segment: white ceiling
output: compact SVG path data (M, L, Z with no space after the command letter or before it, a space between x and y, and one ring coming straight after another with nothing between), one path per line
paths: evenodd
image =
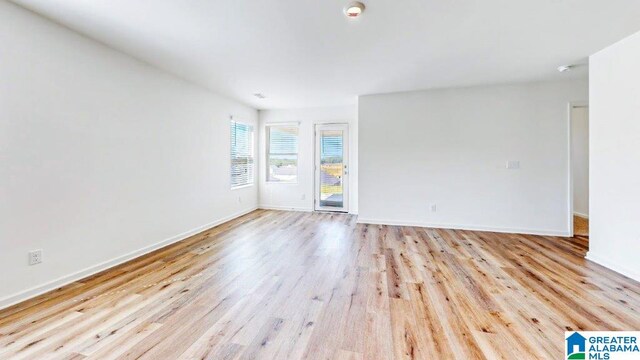
M421 89L581 77L587 77L586 66L573 72L560 74L555 69L561 64L586 63L589 55L635 32L640 30L640 0L367 0L365 13L357 20L346 19L341 10L350 0L12 0L22 5L115 48L210 89L261 109L354 104L358 95ZM267 99L257 99L252 95L257 92L264 93Z

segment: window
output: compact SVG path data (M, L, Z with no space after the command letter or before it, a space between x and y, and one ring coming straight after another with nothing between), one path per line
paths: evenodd
M293 183L297 182L298 142L298 129L297 125L268 125L267 130L267 182Z
M233 188L253 184L254 179L253 132L253 127L249 125L241 123L235 121L231 121L231 187Z

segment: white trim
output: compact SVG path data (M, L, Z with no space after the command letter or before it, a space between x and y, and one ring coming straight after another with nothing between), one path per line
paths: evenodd
M315 211L311 208L307 207L298 207L284 206L264 205L259 205L258 207L259 209L270 210L292 211L308 212L312 212Z
M586 214L581 213L573 211L575 212L573 212L574 216L575 216L586 219L589 219L589 216Z
M258 209L258 207L254 207L211 222L151 245L87 268L31 288L0 299L0 310L64 286L71 283L108 269L139 257L146 254L183 240L211 228L247 214Z
M567 106L567 150L567 166L568 176L567 181L568 211L567 215L568 227L571 238L574 236L574 221L573 214L574 210L573 203L573 183L572 150L572 111L574 107L574 102L569 102Z
M256 184L252 183L247 183L249 184L240 185L233 187L229 188L232 190L238 190L246 188L252 187Z
M519 234L564 237L569 237L573 236L569 232L563 231L539 229L529 229L509 228L493 227L474 225L444 224L419 222L372 219L358 217L357 223L398 226L404 226L421 227L441 229L467 230L472 231L480 231Z
M296 125L298 126L302 123L299 121L293 121L289 122L265 122L264 125L267 126L273 126L290 125Z
M615 272L619 273L636 281L640 281L640 273L634 271L622 266L620 266L618 262L606 260L596 255L594 255L592 251L589 251L586 256L585 259L595 263Z

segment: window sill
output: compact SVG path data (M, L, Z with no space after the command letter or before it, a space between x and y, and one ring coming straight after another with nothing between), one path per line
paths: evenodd
M290 182L272 181L266 181L264 182L268 185L273 184L290 185L296 185L298 184L297 180L296 182Z
M243 185L232 187L231 186L231 190L237 190L247 188L254 186L254 184L245 184L247 185Z

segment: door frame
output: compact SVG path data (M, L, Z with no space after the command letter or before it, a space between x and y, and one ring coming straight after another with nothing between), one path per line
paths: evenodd
M314 152L313 181L314 187L313 191L314 197L313 207L314 211L324 211L344 213L349 213L349 180L350 173L349 150L350 137L349 136L349 123L314 123ZM319 179L320 159L320 138L318 133L320 128L329 129L336 129L343 130L343 163L345 167L342 180L343 188L343 208L328 207L320 206L320 183Z
M574 176L573 172L572 141L572 135L573 108L589 108L589 103L586 101L575 101L573 102L569 102L567 108L568 112L567 117L568 118L567 125L567 130L568 137L567 139L568 147L567 151L568 155L568 193L568 209L569 237L574 237L574 206L573 202L574 198L573 190L573 182Z

